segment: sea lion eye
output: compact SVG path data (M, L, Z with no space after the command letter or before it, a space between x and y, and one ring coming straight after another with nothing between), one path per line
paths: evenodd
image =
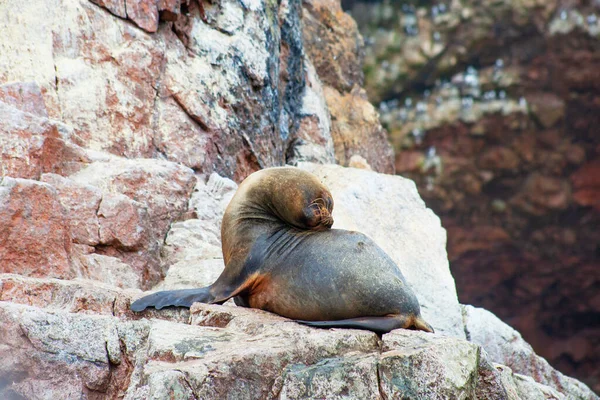
M313 202L308 206L303 209L302 221L306 226L311 228L317 226L320 221L320 209L317 204Z

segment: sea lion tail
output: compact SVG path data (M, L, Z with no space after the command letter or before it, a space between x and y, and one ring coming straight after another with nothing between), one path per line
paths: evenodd
M414 320L414 327L418 330L424 331L426 332L435 333L435 332L431 325L424 320L421 316L417 316Z
M170 306L189 307L195 302L210 303L214 298L209 291L209 287L204 287L204 288L163 291L157 292L143 297L133 302L130 307L133 311L138 312L142 311L148 307L152 307L159 309Z

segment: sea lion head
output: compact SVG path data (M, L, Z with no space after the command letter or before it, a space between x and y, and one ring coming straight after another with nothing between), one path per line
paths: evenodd
M332 213L333 209L333 198L328 189L321 183L317 177L306 171L293 167L281 167L279 168L271 168L255 172L247 178L243 183L246 200L251 200L251 208L260 207L267 213L287 224L302 230L325 230L331 228L333 221Z

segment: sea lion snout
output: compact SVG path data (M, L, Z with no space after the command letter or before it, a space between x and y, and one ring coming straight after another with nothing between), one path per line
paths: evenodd
M304 222L306 226L314 230L325 230L331 228L334 222L332 214L333 201L328 197L319 197L303 209L304 218Z

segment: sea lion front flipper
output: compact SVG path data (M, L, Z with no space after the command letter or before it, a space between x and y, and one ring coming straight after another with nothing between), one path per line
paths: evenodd
M215 297L209 292L210 287L204 287L204 288L163 291L158 292L142 297L131 304L131 310L138 312L143 310L148 307L153 307L157 309L161 309L168 306L190 307L195 302L212 303Z
M384 317L364 317L341 320L323 321L308 321L296 320L295 322L312 327L323 328L337 328L358 329L369 330L379 334L387 333L394 329L403 328L414 328L434 333L433 330L426 322L426 326L420 323L424 321L419 317L415 318L411 316L388 316ZM415 324L418 320L419 324Z

